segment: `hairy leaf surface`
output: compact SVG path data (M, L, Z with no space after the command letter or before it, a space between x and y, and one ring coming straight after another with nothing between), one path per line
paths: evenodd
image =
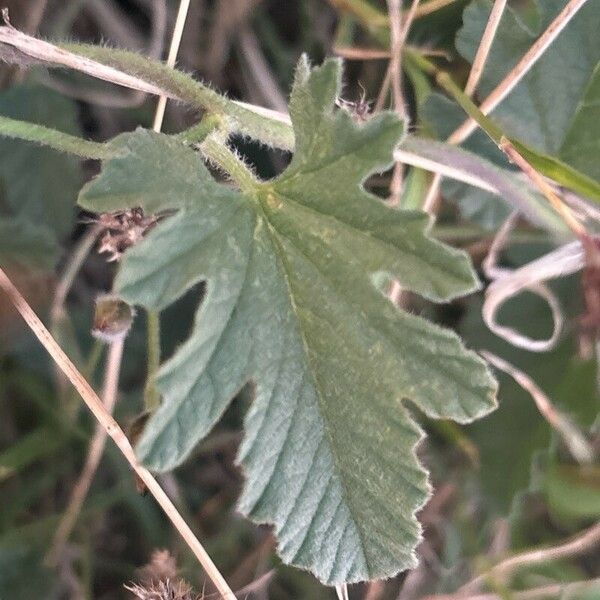
M247 480L238 508L256 521L275 524L281 558L315 574L328 584L386 577L415 564L414 549L421 535L414 514L427 498L429 483L413 451L422 434L402 401L409 399L430 416L467 422L490 411L495 405L495 384L480 358L464 349L457 336L416 316L397 310L372 283L381 272L399 279L403 286L439 302L478 288L467 257L428 238L425 214L390 210L361 186L366 177L389 166L403 127L393 114L382 114L359 126L334 104L340 88L340 63L331 60L311 72L304 61L298 68L290 106L297 144L291 164L278 179L256 184L253 194L243 195L215 182L196 153L171 138L141 131L125 139L127 153L106 163L101 176L85 188L79 201L87 208L102 211L141 205L148 212L177 209L126 255L115 285L125 299L157 310L168 306L199 281L207 281L206 297L199 308L191 336L161 368L157 383L165 400L150 420L136 451L150 468L166 471L183 461L224 412L234 395L250 381L256 395L245 420L245 436L238 455Z

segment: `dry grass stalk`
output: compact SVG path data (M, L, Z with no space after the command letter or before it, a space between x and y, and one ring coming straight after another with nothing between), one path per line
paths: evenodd
M517 64L485 99L479 107L482 112L487 115L499 105L518 84L537 62L544 53L579 10L583 7L587 0L570 0L565 7L530 48ZM467 139L471 133L477 129L477 124L473 119L468 119L447 138L450 143L460 143Z
M79 393L90 410L115 443L132 468L144 483L204 568L207 574L225 600L234 600L235 596L201 544L151 473L139 463L132 447L124 432L113 417L109 413L93 389L65 353L2 269L0 269L0 287L6 294L32 331Z

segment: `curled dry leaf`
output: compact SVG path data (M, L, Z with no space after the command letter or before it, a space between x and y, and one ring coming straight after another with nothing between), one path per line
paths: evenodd
M516 213L513 213L500 230L483 265L485 274L494 281L487 288L482 312L485 323L494 333L514 345L534 352L545 352L554 347L561 333L564 319L560 305L556 297L544 282L574 273L582 269L586 263L585 253L580 241L570 242L516 270L496 267L497 257L504 246L516 219ZM546 300L551 310L554 324L552 335L546 340L535 340L507 326L500 325L497 321L497 313L505 302L524 291L529 291Z

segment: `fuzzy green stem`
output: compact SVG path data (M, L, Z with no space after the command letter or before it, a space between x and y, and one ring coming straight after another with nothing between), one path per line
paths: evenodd
M223 118L217 114L207 113L201 120L200 122L185 130L175 135L174 137L185 143L192 144L201 144L209 135L217 130L222 130L227 129Z
M218 139L213 135L208 137L200 146L201 149L206 158L227 173L240 189L244 193L255 196L259 182L254 174L238 155L234 152L222 141Z
M97 46L76 44L64 44L62 48L76 55L94 60L98 63L116 69L149 86L164 96L185 102L219 116L225 117L230 132L245 135L274 147L291 150L294 145L294 137L291 125L284 120L275 118L266 110L254 110L223 96L186 74L157 61L146 58L134 52ZM80 68L94 75L94 70L85 62Z
M156 386L156 375L160 366L160 314L156 311L148 311L147 316L147 365L148 371L145 389L144 398L145 409L152 413L160 406L160 394Z
M117 153L110 145L86 140L49 128L36 124L0 116L0 135L12 138L33 142L84 158L101 160L114 157Z

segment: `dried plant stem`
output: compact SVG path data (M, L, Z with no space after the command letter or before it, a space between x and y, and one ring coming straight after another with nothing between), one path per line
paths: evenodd
M392 91L394 110L408 127L408 121L403 90L402 77L402 51L420 0L413 0L409 9L403 21L400 0L388 0L388 8L391 30L391 55L385 80L382 86L382 91L380 98L385 97L388 91L382 92L387 86L388 73ZM398 206L401 198L404 174L404 165L398 161L394 165L390 186L390 192L389 205Z
M581 464L588 464L592 462L594 457L594 451L582 432L560 411L554 406L550 399L529 376L503 359L487 351L481 351L481 355L494 366L510 375L517 383L531 395L539 411L544 418L559 435L575 460Z
M564 558L571 558L582 554L600 544L600 521L581 533L558 545L521 553L506 559L464 585L454 594L454 598L464 598L474 593L487 581L506 576L520 567L555 561Z
M209 577L225 600L235 600L235 596L203 547L151 473L138 462L134 451L125 434L113 417L109 414L99 397L58 344L33 310L1 268L0 271L0 288L4 291L35 335L77 390L92 413L113 440L130 465L146 486L197 558Z
M174 68L177 57L190 4L190 0L181 0L179 7L167 60L167 66ZM153 124L153 128L156 132L161 130L164 117L167 100L166 95L161 95L158 102Z
M506 6L507 0L495 0L485 29L473 62L465 88L465 94L472 96L479 82L499 25Z
M580 8L585 4L586 0L571 0L515 66L480 105L481 112L486 115L499 105L531 69ZM438 208L439 198L439 189L441 182L441 176L436 174L431 183L424 202L423 209L430 214L435 214ZM459 144L466 140L477 127L477 123L474 118L469 118L447 138L447 142L454 144ZM500 20L502 13L498 10L499 14L494 14L495 4L493 9L484 34L483 42L488 31L492 27L491 22L492 18ZM477 67L482 73L485 61ZM493 37L485 42L491 46ZM477 54L481 52L483 57L483 50L481 44ZM476 77L472 70L469 79Z
M500 142L499 147L506 154L510 161L517 165L525 174L538 188L557 212L558 212L574 234L580 237L586 233L585 227L578 221L567 204L563 202L550 185L546 181L540 173L519 153L511 142L507 138L503 137Z
M420 18L428 15L456 2L458 0L430 0L422 4L416 11L415 17Z
M587 592L600 588L600 579L593 579L564 583L556 583L521 591L511 591L510 596L510 600L547 600L551 598L570 598L579 597L578 593ZM441 595L427 596L421 600L504 600L507 596L502 596L496 593L483 593L485 594L465 595L458 596L452 595Z
M488 114L501 103L531 69L568 23L588 0L570 0L565 7L536 41L518 63L486 98L480 105L480 109L484 114ZM477 128L477 124L473 119L469 119L453 132L447 140L452 143L460 143L469 137L472 132Z
M160 314L156 311L148 311L147 318L148 371L144 396L146 409L151 412L155 411L160 403L160 394L155 383L155 378L160 366ZM183 34L185 24L189 10L190 0L181 0L179 6L166 65L173 68L175 65ZM166 95L160 95L153 122L153 131L161 132L168 98Z
M395 111L403 121L406 121L406 109L403 91L402 80L402 60L403 32L401 9L401 0L387 0L391 32L391 57L388 65L389 79L391 86L393 103ZM390 196L388 201L391 206L399 206L403 184L403 176L404 168L402 163L396 162L394 166L390 186Z
M78 242L71 253L69 259L64 268L63 274L58 283L55 289L53 300L50 309L50 329L55 335L67 317L64 306L66 301L67 296L82 265L92 248L101 230L100 226L95 226L90 228ZM56 369L56 380L58 385L59 391L63 392L68 382L59 369Z
M56 566L80 514L82 506L90 488L92 480L100 463L103 453L107 438L107 431L102 425L98 423L89 447L88 454L81 474L72 491L68 505L55 533L50 549L45 558L45 563L52 567ZM102 398L107 413L112 414L118 396L118 385L124 341L120 340L111 344L108 354L105 372L105 379Z
M506 0L495 0L485 29L472 66L465 89L465 93L469 96L473 94L480 79L482 74L502 16L506 5ZM439 191L441 183L441 175L436 173L431 182L425 198L423 207L425 211L430 214L436 214L439 200ZM455 143L449 139L449 143Z

